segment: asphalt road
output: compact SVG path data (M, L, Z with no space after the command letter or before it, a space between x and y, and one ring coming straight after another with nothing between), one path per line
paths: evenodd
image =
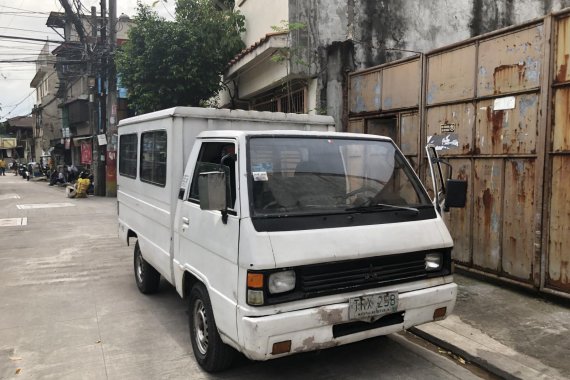
M303 354L266 362L252 362L242 357L232 369L221 374L211 375L201 371L193 357L187 325L186 304L168 283L162 283L158 295L146 296L138 292L132 274L132 249L117 239L116 198L91 197L84 199L67 199L62 188L49 187L46 182L25 181L9 173L0 179L0 379L258 379L473 379L478 377L454 361L408 341L398 334L322 351Z

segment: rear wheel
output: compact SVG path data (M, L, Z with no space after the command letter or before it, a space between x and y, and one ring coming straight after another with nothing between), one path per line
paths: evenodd
M137 242L134 249L134 268L135 280L138 288L141 293L146 294L150 294L156 292L158 289L160 281L160 274L151 265L146 262L142 256L140 248L138 242Z
M214 318L210 300L206 289L201 283L197 283L193 287L190 294L189 311L189 320L190 334L194 355L199 365L208 372L214 372L221 371L228 368L231 364L235 355L235 351L221 340Z

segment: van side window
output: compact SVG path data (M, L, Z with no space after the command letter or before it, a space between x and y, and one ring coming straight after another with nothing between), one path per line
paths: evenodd
M119 149L119 173L124 176L132 178L136 178L137 168L137 134L133 133L120 136Z
M235 144L228 142L206 142L202 144L194 172L188 199L195 203L199 203L199 195L198 178L199 174L204 172L224 170L229 181L229 187L227 205L229 209L233 209L235 204L236 196L235 162L236 162L235 149Z
M140 169L140 177L141 181L150 183L159 186L164 187L166 183L167 145L167 133L163 130L147 132L141 134L141 146Z

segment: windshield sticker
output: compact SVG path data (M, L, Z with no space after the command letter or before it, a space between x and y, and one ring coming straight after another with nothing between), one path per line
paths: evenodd
M189 180L189 176L185 175L184 175L181 182L180 188L186 189L186 188L188 185Z
M254 181L268 181L268 179L267 172L263 171L258 171L260 172L252 172Z

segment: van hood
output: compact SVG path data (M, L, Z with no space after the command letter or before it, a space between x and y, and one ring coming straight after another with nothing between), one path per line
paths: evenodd
M353 227L334 228L278 232L269 232L268 235L277 268L321 263L325 261L339 261L434 249L445 248L453 246L452 239L440 217L428 220L416 221Z

